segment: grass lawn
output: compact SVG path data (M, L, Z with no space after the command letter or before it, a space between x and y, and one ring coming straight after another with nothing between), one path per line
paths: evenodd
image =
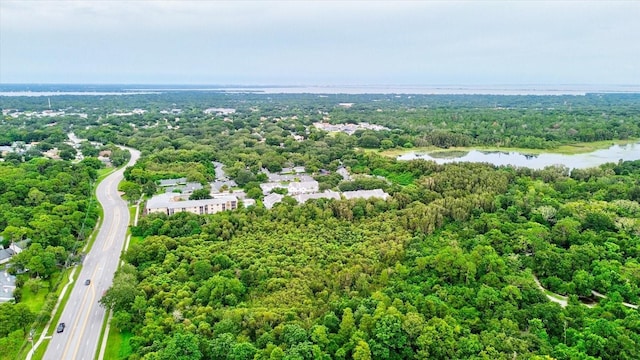
M125 359L132 353L132 349L130 345L129 341L133 334L129 332L119 332L115 327L111 327L109 332L108 343L105 351L104 358L106 360L112 360Z
M622 145L630 143L634 143L638 141L636 138L631 140L611 140L594 142L580 143L565 145L552 149L532 149L509 147L494 147L485 146L463 147L453 147L446 149L439 148L434 146L413 148L408 149L402 148L391 149L383 151L375 149L367 149L364 151L377 152L385 156L394 157L411 152L418 152L427 153L443 151L469 151L473 150L486 151L492 151L519 152L527 154L531 154L554 153L567 155L592 152L596 150L608 148L616 144Z
M52 289L57 285L55 289L56 298L61 294L62 289L68 278L71 269L69 268L55 274L49 281L45 282L45 285L35 294L27 287L22 287L22 295L21 302L27 305L34 313L38 314L44 306L47 296ZM31 347L31 344L25 341L25 345L21 350L17 358L24 358ZM36 340L44 329L44 324L39 324L36 328ZM44 353L48 341L41 344L36 353L40 352ZM42 358L42 354L40 357L34 356L33 359L37 359ZM52 332L55 327L48 329Z
M131 236L129 246L130 247L135 244L136 244L140 243L143 239L143 237L139 236Z
M105 168L97 170L97 175L98 181L100 181L106 177L109 174L114 171L115 171L115 169L111 167L107 167L109 168Z
M130 220L130 224L133 224L133 222L135 218L136 211L137 205L131 205L129 206Z
M38 314L44 304L46 296L49 292L49 283L43 283L43 285L35 295L28 287L22 287L22 297L20 302L28 306L30 310L36 314Z

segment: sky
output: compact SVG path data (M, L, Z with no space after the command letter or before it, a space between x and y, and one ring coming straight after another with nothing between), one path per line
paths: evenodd
M0 0L0 83L173 84L302 85L425 85L572 84L603 84L640 85L640 1L274 1L32 0Z

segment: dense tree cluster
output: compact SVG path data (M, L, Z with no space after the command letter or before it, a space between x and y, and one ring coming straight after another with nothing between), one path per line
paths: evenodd
M86 139L140 148L143 157L127 171L120 188L130 200L156 193L156 180L182 177L205 184L216 178L214 161L223 163L226 174L255 198L261 197L262 168L276 173L285 167L303 165L320 183L321 189L352 190L382 188L392 196L386 200L314 200L298 206L289 196L269 211L257 206L202 217L187 213L146 215L131 231L138 239L123 256L127 263L118 270L113 285L99 301L113 311L113 326L128 335L131 359L508 359L640 359L640 315L626 303L640 302L640 162L623 162L582 170L552 167L537 171L479 164L440 165L422 160L399 161L381 156L376 150L422 146L448 147L481 145L545 149L581 141L637 138L640 134L639 94L589 94L585 96L339 95L334 96L172 91L156 94L95 97L57 96L54 102L69 114L55 118L7 115L0 118L0 145L39 141L38 151L56 147L67 150L62 143L70 130ZM30 269L28 287L39 287L38 279L50 277L95 224L97 214L89 196L91 180L95 178L96 158L77 163L41 159L35 152L7 156L0 166L0 228L6 241L30 238L34 244L14 260L15 269ZM0 306L0 345L19 344L33 315L17 305ZM383 130L360 129L349 135L315 129L315 122L338 124L371 123L387 127ZM47 110L41 98L1 98L3 107L31 111ZM550 301L537 284L537 280L545 289L569 297L565 307ZM128 153L111 145L112 163L125 164ZM234 108L235 112L223 115L203 111L212 107ZM346 167L354 178L346 182L335 170ZM85 143L84 150L95 156L96 149ZM192 198L208 197L207 187ZM135 108L146 110L122 116Z
M132 334L133 358L168 358L185 352L193 359L318 359L498 358L528 357L630 359L639 357L638 311L622 306L621 301L637 302L640 286L637 263L640 231L636 193L638 169L636 163L612 164L585 172L554 168L536 171L471 164L438 165L422 161L400 163L371 154L358 158L363 166L411 173L416 179L410 186L391 186L391 200L318 201L300 205L281 203L270 212L256 208L202 217L183 213L172 216L156 215L146 217L131 231L145 240L131 247L124 257L131 266L127 266L102 302L115 310L117 327ZM565 308L549 301L533 281L536 274L551 290L572 296ZM597 307L589 308L578 299L593 298L592 289L608 295Z

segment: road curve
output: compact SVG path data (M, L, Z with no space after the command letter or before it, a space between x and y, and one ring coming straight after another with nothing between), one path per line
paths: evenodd
M84 259L83 266L78 278L78 282L73 288L59 321L67 325L62 333L54 333L50 341L43 359L48 360L93 360L96 352L103 322L107 311L97 303L102 295L112 284L114 273L117 268L125 238L130 217L126 202L120 196L117 190L119 182L123 179L124 167L107 176L96 188L96 197L102 206L104 215L101 226L91 250ZM140 156L140 151L128 148L131 154L131 158L127 166L132 166ZM85 280L91 280L90 285L85 285ZM53 328L58 325L52 324Z

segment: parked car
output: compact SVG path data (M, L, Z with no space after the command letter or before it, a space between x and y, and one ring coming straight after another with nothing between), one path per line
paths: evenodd
M86 285L90 285L91 280L90 279L86 279L84 283Z
M57 327L56 332L58 333L62 333L64 331L65 327L66 326L64 322L60 323L59 324Z

